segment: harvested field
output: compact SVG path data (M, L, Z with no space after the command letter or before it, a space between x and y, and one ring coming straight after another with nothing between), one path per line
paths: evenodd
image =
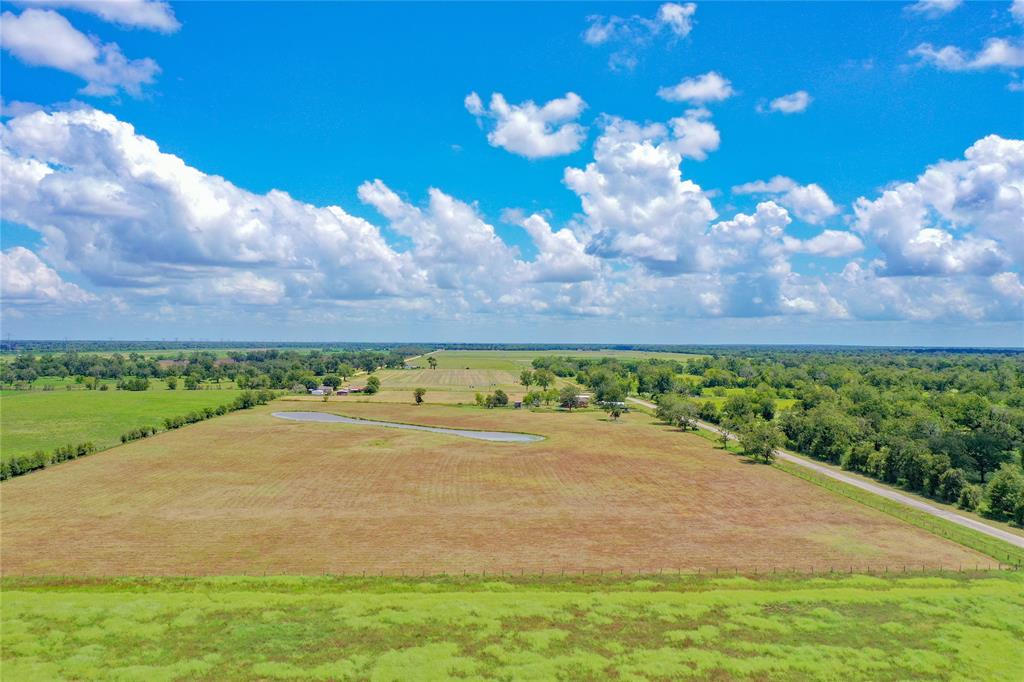
M500 388L507 390L509 388L524 389L518 382L518 373L501 370L473 369L413 369L409 370L380 370L374 373L381 381L382 389L412 389L416 387L424 387L430 390L448 390L488 392ZM353 382L357 384L365 383L365 378L361 377Z
M3 483L1 548L4 574L117 575L125 574L360 573L598 570L655 571L660 569L733 568L764 571L777 567L808 569L991 565L986 557L774 469L752 464L714 448L706 440L651 424L650 417L636 412L613 424L598 412L558 413L373 403L303 403L303 409L327 409L358 417L461 428L538 433L546 441L520 444L478 442L439 434L331 424L286 422L270 416L280 403L215 419Z

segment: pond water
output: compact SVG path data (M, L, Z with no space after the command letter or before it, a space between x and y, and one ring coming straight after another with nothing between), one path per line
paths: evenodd
M273 412L273 416L278 418L297 421L326 422L425 431L457 436L479 440L502 442L532 442L544 440L542 436L514 432L482 431L457 429L407 424L347 417L323 412Z

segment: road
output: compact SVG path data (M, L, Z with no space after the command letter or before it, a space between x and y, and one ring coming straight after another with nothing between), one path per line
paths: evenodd
M1004 541L1017 547L1024 548L1024 537L1003 530L959 514L953 511L936 507L883 486L864 481L819 463L814 462L778 449L775 453L777 458L812 470L828 477L870 492L934 516ZM651 409L657 409L657 404L637 398L630 397L626 400ZM698 427L717 434L721 434L721 430L711 424L698 421ZM735 436L729 435L730 440L734 440Z

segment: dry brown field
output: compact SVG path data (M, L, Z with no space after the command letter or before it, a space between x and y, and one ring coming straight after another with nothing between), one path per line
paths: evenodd
M490 369L400 369L398 370L379 370L374 373L381 381L382 388L397 389L405 388L411 390L416 387L423 387L440 391L449 390L490 392L498 388L506 390L510 388L524 389L518 382L519 374L510 371ZM365 383L365 377L360 377L352 382L359 384Z
M615 424L599 412L559 413L357 402L277 402L271 405L221 417L4 482L0 491L0 563L4 574L115 575L386 573L602 571L828 569L900 570L902 566L990 565L986 557L770 467L752 464L715 448L706 440L655 424L645 414L631 413ZM542 442L522 444L490 443L437 434L338 424L289 422L271 417L271 411L297 408L440 426L530 432L548 437Z

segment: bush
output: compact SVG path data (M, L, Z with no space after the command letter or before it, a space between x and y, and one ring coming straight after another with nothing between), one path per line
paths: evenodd
M939 476L938 485L936 492L939 499L943 501L952 503L958 500L963 489L969 484L965 472L959 468L949 468Z
M957 505L962 509L969 511L974 511L980 504L982 496L982 491L981 487L975 484L969 484L964 486L957 500Z
M120 390L135 391L144 391L148 389L149 381L146 377L124 377L118 382L117 387ZM101 385L101 390L106 390L102 387Z

